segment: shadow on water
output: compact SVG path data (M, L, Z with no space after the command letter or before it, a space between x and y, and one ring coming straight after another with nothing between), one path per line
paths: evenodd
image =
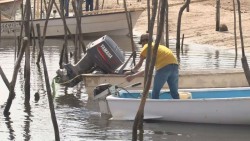
M65 87L57 85L54 90L55 90L54 104L59 127L61 140L66 141L71 140L78 141L101 140L131 140L132 136L132 131L133 121L119 121L109 120L107 117L101 116L97 102L88 99L84 89L84 84L77 87L65 89ZM24 86L23 68L20 69L16 89L16 97L12 105L10 118L1 118L0 123L0 134L1 140L54 140L54 136L53 127L51 121L46 89L44 84L43 67L36 67L36 53L32 55L31 64L31 95L31 100L29 105L24 106L24 95L23 84ZM143 137L145 141L149 140L162 141L160 140L197 141L209 141L213 140L228 141L245 141L249 140L250 126L226 125L195 124L172 122L150 121L145 121ZM206 45L184 45L183 51L181 55L181 70L198 69L242 69L240 61L234 58L234 54L230 51L207 46ZM61 39L46 39L44 50L50 81L55 77L56 71L59 67L59 54L64 41ZM3 40L0 44L0 64L9 79L12 77L14 62L14 42L10 40ZM110 36L121 48L126 53L131 53L131 46L130 39L126 36L120 36L114 37ZM0 97L0 105L4 105L8 95L8 91L1 79L0 86L1 90ZM84 37L84 41L86 45L100 37ZM170 44L170 48L175 52L175 43L173 40ZM40 98L37 102L34 97L34 93L39 93ZM73 51L73 43L69 40L69 50ZM139 42L139 36L134 36L135 43ZM142 47L136 43L137 51ZM1 111L3 111L4 106L1 106ZM7 126L1 126L5 124Z

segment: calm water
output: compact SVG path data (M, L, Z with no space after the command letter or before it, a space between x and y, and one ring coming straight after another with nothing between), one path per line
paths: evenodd
M41 141L54 141L53 125L52 125L43 74L43 68L39 69L35 66L36 59L36 55L31 55L32 59L31 64L31 97L30 106L24 107L24 72L23 67L19 70L15 92L16 90L16 96L11 107L11 113L10 118L6 118L2 115L8 95L8 90L1 78L0 81L0 110L0 140L6 141L10 140ZM54 101L56 114L60 133L61 140L66 141L79 141L102 140L131 140L132 134L132 128L133 122L129 121L111 121L104 117L100 117L99 109L95 102L89 101L83 85L77 88L71 88L65 91L64 87L57 85ZM250 126L198 124L171 122L148 121L144 123L144 140L149 141L159 141L163 140L174 141L246 141L250 139ZM181 69L185 70L216 69L241 69L241 63L240 58L235 61L234 54L228 50L219 50L212 47L193 45L191 46L185 46L181 58ZM59 39L47 39L45 45L45 53L47 66L49 73L50 83L56 74L56 71L59 67L59 54L63 41ZM9 81L12 79L14 64L14 53L15 49L13 40L2 40L0 48L0 64ZM129 38L125 37L112 37L119 46L125 51L129 51L131 47ZM34 92L39 92L41 97L39 101L35 103L34 96ZM93 38L86 38L86 44L90 41L97 39L98 37ZM174 44L170 47L174 50ZM136 43L139 38L135 37Z

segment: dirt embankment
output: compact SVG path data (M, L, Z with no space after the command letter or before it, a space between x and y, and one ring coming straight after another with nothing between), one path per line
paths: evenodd
M225 47L229 49L235 49L234 32L234 21L233 0L221 0L220 19L220 23L224 24L228 27L228 31L222 32L215 31L216 25L216 0L197 0L193 1L191 0L190 6L189 8L189 12L184 11L182 16L181 33L185 35L185 43L187 44L189 43L206 44L218 47ZM245 49L248 52L250 52L250 0L241 0L241 16L243 33ZM184 4L183 0L169 0L169 34L171 39L176 39L177 19L180 7ZM142 14L138 20L135 28L134 29L135 32L144 33L147 29L147 11L145 10ZM236 11L237 27L236 29L238 42L237 43L238 48L241 48L239 29L239 24L238 7L236 1ZM146 6L146 0L142 0L137 6Z

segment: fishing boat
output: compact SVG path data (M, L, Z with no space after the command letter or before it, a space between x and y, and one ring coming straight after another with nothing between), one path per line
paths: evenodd
M249 106L250 100L250 88L246 87L238 87L234 88L212 88L190 89L179 89L180 99L173 99L170 95L168 90L161 91L160 95L160 99L151 99L151 91L150 91L145 105L144 112L144 119L171 121L182 122L200 123L223 124L250 124L250 110ZM140 105L141 97L142 90L127 90L123 88L118 87L114 85L106 84L108 85L102 85L97 87L95 93L95 99L98 99L101 113L104 115L110 115L112 120L134 120L136 114ZM107 88L106 90L101 90L100 92L100 87Z
M23 0L1 0L0 3L1 18L3 16L5 18L9 18L9 19L15 16L16 12L20 7L20 5L22 1Z
M240 69L231 70L233 69L229 70L188 70L180 71L179 80L179 88L185 89L186 88L217 88L242 87L247 87L248 83L245 77L244 71ZM97 85L103 84L105 83L109 83L113 85L126 86L130 84L131 83L141 82L143 84L134 88L130 88L131 90L136 89L143 89L144 85L143 86L144 78L145 77L139 77L135 78L132 82L127 82L125 79L125 75L121 74L97 74L90 73L86 74L82 74L82 80L85 85L85 88L86 92L91 100L93 97L93 91ZM164 84L164 88L168 88L168 84Z
M82 34L86 36L91 35L97 36L100 35L126 35L129 33L126 15L126 12L122 9L112 9L110 10L104 10L87 12L83 13L83 16L81 16L81 20ZM21 25L21 21L5 21L1 23L1 34L3 38L10 38L20 34ZM64 26L63 22L61 18L50 18L48 23L47 28L46 36L48 37L63 36L65 33ZM73 17L67 17L65 18L67 26L71 34L74 34L79 33L79 29L77 29L77 26L76 17L72 16ZM129 8L128 11L131 15L132 27L134 27L139 17L144 10L144 8ZM41 30L42 31L43 31L45 24L46 19L36 19L32 21L34 25L39 24L40 24ZM35 37L37 36L36 29L35 31Z

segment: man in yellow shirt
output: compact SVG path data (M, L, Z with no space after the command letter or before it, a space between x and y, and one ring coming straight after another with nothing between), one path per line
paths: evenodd
M166 82L167 82L170 90L170 93L173 99L179 99L178 88L178 82L179 76L178 63L176 58L170 49L165 46L161 45L159 45L157 54L156 58L155 67L156 70L154 78L152 94L152 99L159 99L159 95L160 91L165 83ZM144 70L142 71L138 71L141 67L144 61L147 56L147 52L149 35L148 33L146 34L142 34L139 43L142 44L142 50L140 54L140 59L139 61L131 71L134 73L127 76L126 75L126 80L130 82L131 81L136 77L143 76L144 74ZM152 49L154 45L154 43L153 42L152 45Z

